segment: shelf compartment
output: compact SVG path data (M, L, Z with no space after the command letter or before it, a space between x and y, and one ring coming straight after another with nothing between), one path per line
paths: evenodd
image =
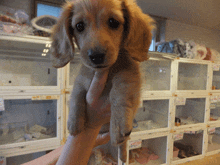
M143 162L145 162L146 165L150 164L149 165L153 164L156 165L166 164L166 160L167 154L166 156L167 150L167 136L162 136L164 137L160 137L142 140L140 142L139 148L131 148L132 144L131 140L129 146L129 165L139 165ZM126 164L128 164L127 162Z
M212 121L210 122L215 121L220 121L220 106L219 108L220 104L219 103L217 104L212 103L211 105L210 112L210 116L209 121Z
M186 125L196 124L200 123L204 123L205 121L206 103L206 98L187 98L181 97L183 98L176 98L176 103L175 120L175 125L176 127ZM180 123L179 121L180 118Z
M5 57L1 55L0 56L0 74L1 78L0 82L0 86L8 86L57 86L58 72L56 68L52 67L52 64L50 60L44 59L35 59L37 58L30 59L18 57L14 58L15 57L11 58L10 56Z
M40 37L33 37L35 38L27 37L5 36L0 36L0 74L1 78L0 83L0 87L15 87L20 86L25 87L29 86L33 87L33 86L37 87L42 86L58 86L59 82L58 81L58 72L56 68L52 67L52 63L50 57L50 50L51 42L49 38L43 39Z
M215 122L220 122L220 96L216 94L214 94L214 95L210 97L210 116L209 121L214 123Z
M212 66L213 73L211 74L213 74L212 81L212 90L220 90L220 71L219 67L220 69L220 64L215 64L215 62Z
M21 143L30 142L47 139L51 139L60 137L60 131L58 132L58 118L58 104L59 100L57 99L40 100L24 99L12 99L6 98L8 99L4 99L4 104L5 110L1 112L0 125L0 145L5 145Z
M173 159L174 165L177 160L180 163L182 163L188 160L193 160L195 156L196 157L202 156L203 152L204 132L203 130L189 131L185 130L187 131L182 132L183 136L179 136L178 139L176 139L174 138L173 148L177 148L179 150L178 155L178 157L174 157ZM177 137L176 135L175 137ZM182 138L179 138L180 137Z
M136 114L133 124L133 129L132 133L135 133L139 131L153 130L158 129L164 128L168 128L168 118L171 101L170 99L157 99L153 100L143 100L143 107L139 108L137 113Z
M17 156L8 157L6 158L7 164L20 165L24 163L26 163L33 160L45 155L46 155L47 152L45 151L41 151L43 152L38 152L34 153L21 155Z
M218 151L220 152L220 127L211 127L209 128L208 129L208 147L207 152Z
M145 91L170 91L171 75L171 62L170 60L154 59L150 58L149 60L141 63L142 81L142 90Z
M180 62L178 64L178 75L177 86L177 90L207 90L208 68L208 64L198 63Z

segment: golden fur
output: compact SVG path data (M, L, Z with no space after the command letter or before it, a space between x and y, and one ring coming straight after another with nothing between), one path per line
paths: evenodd
M103 92L102 97L106 99L106 103L110 101L111 107L110 134L112 146L120 145L121 161L126 161L126 142L131 131L134 116L139 106L140 92L140 88L141 84L140 79L139 63L148 59L147 53L151 42L152 36L151 31L153 27L153 20L147 15L143 13L133 0L75 0L66 4L63 8L63 12L56 26L54 27L52 35L52 47L53 63L54 67L64 67L74 56L74 41L80 50L80 56L83 64L79 74L76 79L70 102L70 109L68 123L68 127L70 134L75 135L81 132L84 128L85 122L85 110L86 106L85 97L88 90L95 71L100 71L105 69L109 69L109 74L106 86ZM88 53L91 50L95 50L103 55L104 53L104 61L100 64L95 63L89 58ZM118 24L117 28L113 28L109 26L110 18L117 20ZM83 22L84 29L81 33L77 28L79 22ZM118 154L114 153L117 148L109 150L116 159ZM108 131L103 128L102 132Z

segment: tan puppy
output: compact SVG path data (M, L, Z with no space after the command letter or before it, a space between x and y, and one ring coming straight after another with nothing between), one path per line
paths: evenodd
M68 127L70 134L74 135L78 134L83 130L86 123L86 95L95 72L102 71L108 69L109 73L108 80L102 96L106 103L110 102L111 107L110 133L112 146L120 145L121 157L121 161L126 161L126 142L131 132L132 128L133 119L139 105L141 83L140 78L139 63L148 59L147 53L151 42L152 36L151 31L153 27L153 20L147 15L143 13L133 0L77 0L69 2L64 6L62 15L57 24L53 30L52 41L52 51L54 68L64 67L74 56L74 41L80 50L80 55L83 65L76 79L70 101L70 109L68 123ZM102 132L109 131L102 128Z

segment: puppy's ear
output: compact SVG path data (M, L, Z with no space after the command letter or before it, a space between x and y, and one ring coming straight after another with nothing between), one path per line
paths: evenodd
M124 15L125 22L124 27L124 45L125 50L127 50L132 57L134 59L141 62L148 59L148 55L147 55L152 39L152 34L151 32L154 28L154 20L150 17L142 12L141 10L133 0L122 0L122 8Z
M74 51L73 34L73 29L71 25L71 19L73 15L73 3L69 3L71 2L67 3L63 6L63 11L56 25L53 27L52 32L52 37L51 35L52 41L51 48L52 56L52 60L53 66L57 68L65 66L69 61L73 59L74 55Z

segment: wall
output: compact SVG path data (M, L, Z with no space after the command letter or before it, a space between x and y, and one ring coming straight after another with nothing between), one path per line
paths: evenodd
M193 40L194 41L197 43L201 44L205 44L207 47L215 49L220 52L220 31L216 30L207 29L200 27L186 24L170 20L167 20L166 26L165 39L166 41L170 41L179 38L185 41Z

